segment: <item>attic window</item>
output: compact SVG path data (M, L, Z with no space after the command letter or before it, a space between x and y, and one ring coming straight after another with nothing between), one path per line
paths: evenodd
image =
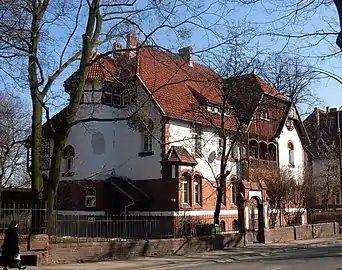
M293 119L288 118L286 121L286 126L288 130L293 130L294 126L294 124Z
M114 85L107 85L103 87L103 91L102 100L103 104L104 104L116 107L125 107L130 105L131 104L136 102L136 97L135 93L132 92L134 91L129 91L120 83L118 83Z
M213 110L213 105L209 104L207 104L207 110L212 112Z
M269 118L268 111L266 110L262 110L260 114L260 118L263 120L269 120Z

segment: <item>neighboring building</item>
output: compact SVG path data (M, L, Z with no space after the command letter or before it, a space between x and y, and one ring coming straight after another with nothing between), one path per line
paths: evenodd
M323 209L340 208L342 207L341 194L340 171L339 158L340 152L339 148L338 121L338 112L336 108L331 108L327 107L325 111L317 108L303 121L310 137L311 141L307 157L307 172L308 178L312 180L313 190L312 195L312 199L309 206L314 209ZM342 123L340 119L341 128L342 127Z
M213 216L216 198L215 180L220 173L220 153L223 142L217 134L217 126L222 126L231 133L230 146L242 114L247 115L243 120L249 128L246 141L240 140L232 149L228 164L229 173L221 209L221 218L225 225L238 217L238 209L245 209L246 228L252 222L248 215L248 205L244 206L240 194L249 200L256 198L262 206L264 219L267 228L266 187L262 180L254 182L244 181L250 167L271 163L280 168L284 166L291 169L296 177L303 178L304 162L303 144L307 143L308 139L296 108L275 90L255 75L240 76L235 82L221 78L212 70L191 60L191 47L181 49L178 56L152 47L139 47L136 35L128 34L127 47L138 50L105 57L91 67L84 91L84 101L75 120L80 123L72 127L65 148L58 195L58 212L65 214L100 215L125 212L153 216ZM233 91L222 123L221 119L222 101L220 97L224 86ZM45 124L45 168L48 168L52 145L49 139L49 127ZM77 75L77 71L65 83L65 90L71 94ZM131 121L118 121L137 111ZM109 121L82 121L90 117ZM52 124L57 122L62 111L51 120ZM115 48L122 48L120 44L114 43Z

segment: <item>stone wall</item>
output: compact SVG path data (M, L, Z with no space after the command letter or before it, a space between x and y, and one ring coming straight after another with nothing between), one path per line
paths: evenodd
M70 263L77 263L119 259L125 259L130 257L147 256L163 256L173 254L180 254L178 255L201 252L216 249L221 249L231 247L244 246L244 235L239 233L219 235L197 238L164 239L154 240L120 241L119 240L107 241L91 241L74 243L71 238L66 241L62 239L58 239L57 243L50 244L50 250L46 253L42 254L42 260L40 260L42 265L48 265Z
M308 225L299 226L279 227L272 229L265 229L265 243L279 243L290 242L296 240L302 240L315 238L330 237L339 234L339 224L335 222L330 222L332 223L327 223Z

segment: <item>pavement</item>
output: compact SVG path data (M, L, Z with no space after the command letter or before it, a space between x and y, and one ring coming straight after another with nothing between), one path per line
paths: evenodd
M122 261L109 261L94 263L70 264L45 267L28 267L27 270L79 270L77 269L87 270L143 269L145 270L160 269L206 269L211 270L226 269L229 263L229 270L250 269L256 270L305 269L311 269L313 267L323 267L323 269L342 269L342 237L336 237L332 238L324 238L296 241L284 244L255 244L245 247L241 247L224 250L207 252L182 256L178 255L169 256L160 258L156 257L145 257Z

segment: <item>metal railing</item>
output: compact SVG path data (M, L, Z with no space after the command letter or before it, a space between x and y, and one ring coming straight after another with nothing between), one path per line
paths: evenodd
M57 214L53 216L50 234L52 241L59 241L70 238L77 239L84 241L95 238L116 239L155 239L196 236L196 226L200 224L213 224L213 215L190 216L190 213L182 216L161 216L121 215L114 215L96 216L89 212L89 215L65 215ZM12 219L19 223L19 230L20 234L27 235L37 226L42 227L44 232L46 225L46 208L28 204L26 205L10 204L6 205L2 204L0 207L0 233L4 233ZM237 223L238 218L235 216L220 216L221 226L223 232L230 232L238 230Z

